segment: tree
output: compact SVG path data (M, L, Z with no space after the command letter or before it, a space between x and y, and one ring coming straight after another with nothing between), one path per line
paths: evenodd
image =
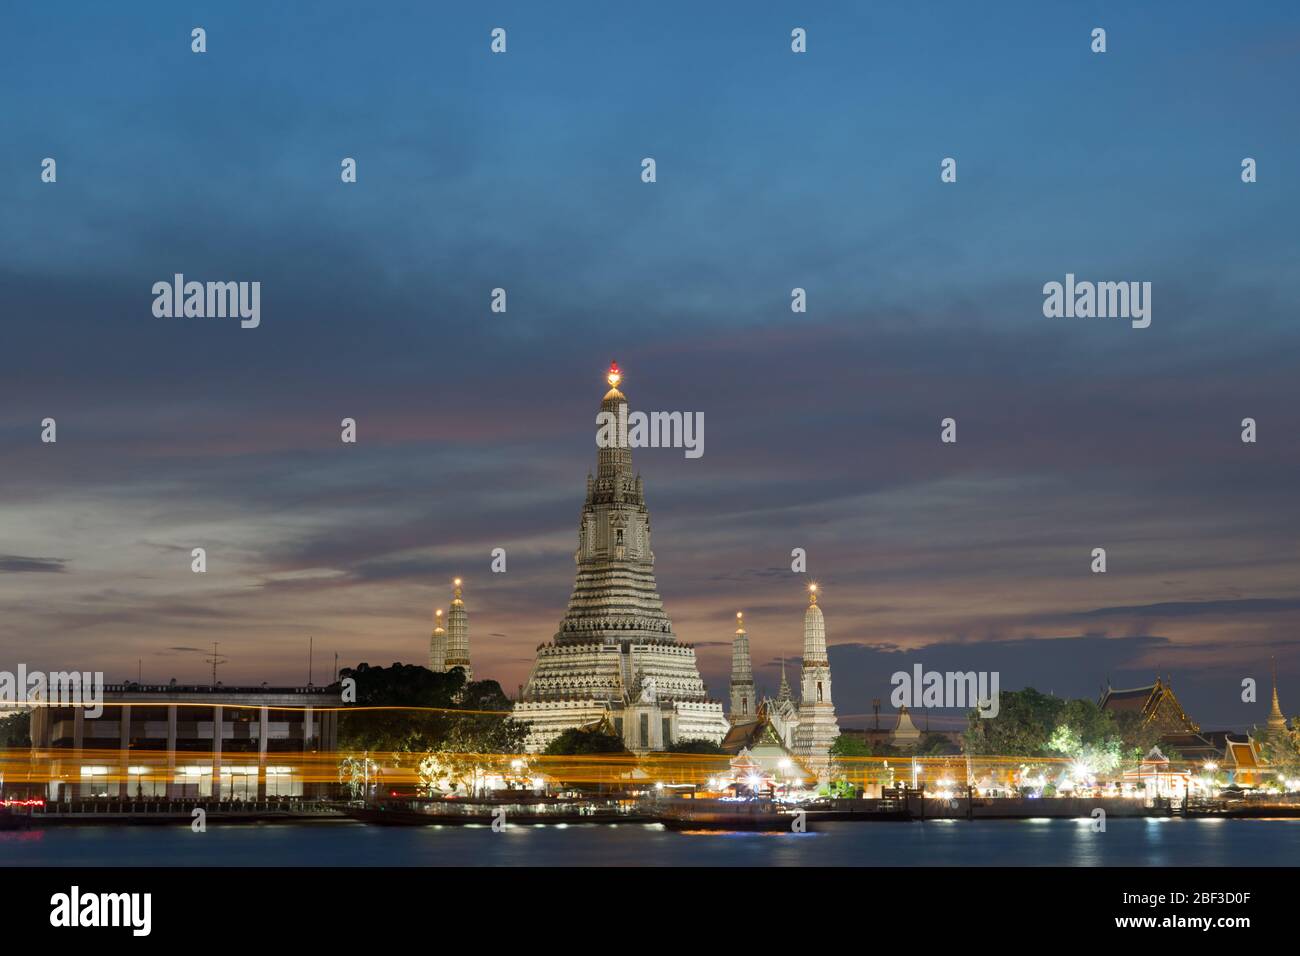
M1276 739L1265 741L1262 748L1265 757L1283 789L1287 780L1300 779L1300 726L1294 718L1292 728Z
M681 739L672 743L666 748L666 752L682 754L725 755L726 753L719 744L704 739Z
M4 717L0 717L0 748L23 748L31 746L30 733L31 711L23 711Z
M1091 777L1110 774L1120 766L1125 755L1123 744L1118 734L1113 733L1094 742L1084 742L1081 734L1068 725L1062 724L1053 734L1049 742L1049 748L1073 760L1075 765L1071 770L1072 774Z
M342 670L340 677L355 679L357 707L391 707L400 709L349 713L345 708L339 719L339 747L344 750L419 753L450 751L477 753L519 753L527 733L527 725L513 720L510 715L511 703L495 680L466 683L463 669L436 673L420 666L397 663L387 668L364 664Z
M965 751L969 754L1043 756L1047 754L1049 739L1057 724L1057 719L1065 702L1055 696L1043 694L1030 687L1019 691L1002 691L999 696L999 709L996 717L983 718L977 709L968 712L968 728L963 737Z
M852 799L856 797L858 792L854 783L847 779L836 779L819 788L817 794L835 799Z
M868 740L845 734L840 734L832 744L830 750L830 756L851 758L858 757L892 757L905 756L899 749L886 743L874 743Z
M565 731L551 741L543 752L548 755L583 755L627 753L621 736L599 730L584 730L580 728L572 728Z
M1056 718L1058 725L1065 724L1072 728L1077 734L1082 744L1098 746L1103 745L1112 739L1118 737L1118 730L1112 712L1102 710L1095 701L1088 699L1074 699L1064 701Z
M1145 755L1158 744L1161 733L1159 729L1154 723L1147 721L1141 713L1126 711L1117 714L1114 718L1116 730L1128 753L1136 753L1139 758Z
M527 723L514 720L509 714L513 704L494 680L469 682L457 702L457 709L482 712L456 717L442 749L465 753L518 753L522 751L528 731Z
M865 739L841 733L833 742L830 748L830 756L835 757L861 757L874 756L872 749Z
M1035 757L1065 755L1094 775L1110 774L1126 760L1134 760L1156 743L1159 735L1135 714L1116 715L1102 709L1093 701L1085 699L1065 700L1027 688L1020 691L1000 693L999 712L995 718L982 718L977 711L971 711L963 739L967 753Z
M918 741L915 752L917 756L937 756L952 755L960 753L960 747L944 734L927 732Z

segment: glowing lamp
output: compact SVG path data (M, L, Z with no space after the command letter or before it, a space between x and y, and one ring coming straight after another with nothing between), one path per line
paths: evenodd
M617 388L622 379L622 375L617 365L616 361L612 361L609 371L607 375L607 380L611 387Z

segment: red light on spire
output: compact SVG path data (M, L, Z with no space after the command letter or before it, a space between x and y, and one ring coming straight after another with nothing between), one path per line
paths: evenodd
M607 380L611 386L616 388L621 381L622 375L616 361L612 361L607 377Z

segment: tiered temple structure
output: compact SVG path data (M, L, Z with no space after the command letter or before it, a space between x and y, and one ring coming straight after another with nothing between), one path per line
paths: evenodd
M435 610L434 626L430 640L429 669L435 673L446 671L446 662L447 640L442 618L443 610L439 608Z
M620 439L599 449L596 476L589 475L579 524L575 582L566 613L551 642L538 646L536 661L513 713L516 719L531 723L526 748L538 752L563 731L608 721L631 751L661 750L677 739L700 739L719 743L729 728L720 702L710 700L698 669L694 647L679 643L656 588L649 519L641 476L633 472L630 447ZM625 421L627 397L618 389L623 376L615 363L608 374L609 389L601 402L601 412Z
M830 669L826 645L824 616L817 604L817 585L812 583L809 587L809 605L805 613L804 632L804 647L801 671L802 694L799 709L799 722L795 737L795 752L819 778L824 778L829 768L829 749L840 733L832 701Z

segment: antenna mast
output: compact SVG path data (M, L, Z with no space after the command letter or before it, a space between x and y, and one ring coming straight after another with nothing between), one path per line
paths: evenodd
M218 642L213 641L213 651L211 656L204 661L212 665L212 686L216 687L217 681L217 665L225 663L229 661L218 656Z

